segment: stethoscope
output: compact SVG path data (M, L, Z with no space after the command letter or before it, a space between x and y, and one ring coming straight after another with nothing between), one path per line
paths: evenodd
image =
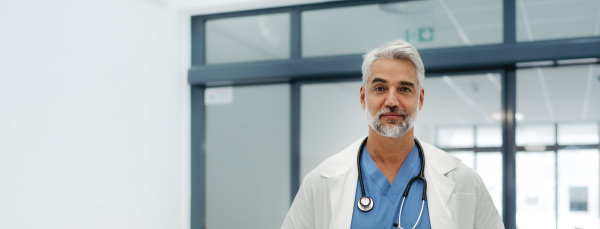
M420 173L409 181L405 189L405 190L400 208L398 219L398 224L394 223L394 227L402 228L400 225L401 216L404 202L407 196L410 189L411 184L416 180L423 180L423 185L422 204L419 216L413 228L414 229L418 223L421 217L423 210L426 197L426 193L427 185L424 175L424 168L425 166L423 150L419 141L415 138L414 140L420 155L421 159L421 166ZM373 200L366 195L363 182L361 168L361 157L363 149L367 141L367 138L365 138L360 147L358 151L358 173L362 196L359 200L357 204L358 207L361 211L366 212L370 211L373 207Z

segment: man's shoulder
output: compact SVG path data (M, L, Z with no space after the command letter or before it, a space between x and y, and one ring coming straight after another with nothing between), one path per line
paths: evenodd
M336 176L344 173L351 169L355 165L356 161L356 156L361 143L364 139L364 137L359 139L353 143L343 150L333 155L322 162L308 174L305 179L323 177L327 177Z

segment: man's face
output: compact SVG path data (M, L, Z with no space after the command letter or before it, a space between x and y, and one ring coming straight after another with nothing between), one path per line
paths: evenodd
M395 138L403 135L412 129L416 120L417 114L423 105L424 89L419 89L416 69L410 60L395 60L383 58L374 62L366 86L361 87L360 91L361 105L366 114L370 127L382 136Z

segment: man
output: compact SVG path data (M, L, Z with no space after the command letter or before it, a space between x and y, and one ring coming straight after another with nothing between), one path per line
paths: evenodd
M414 135L413 127L424 102L424 67L420 56L415 48L407 42L399 41L392 41L366 54L362 65L363 83L360 89L360 101L369 123L369 132L367 138L360 139L341 152L327 159L305 177L303 182L283 224L282 229L309 228L414 228L455 229L472 228L504 228L502 221L480 177L473 170L461 163L459 159L430 145L418 142ZM405 189L411 179L416 180L410 184L408 195L404 199ZM426 187L426 198L422 195ZM423 181L417 177L424 175Z

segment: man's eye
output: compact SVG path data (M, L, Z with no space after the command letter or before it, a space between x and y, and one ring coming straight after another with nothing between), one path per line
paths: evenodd
M376 87L375 90L378 91L382 91L385 89L382 87Z
M409 92L412 91L408 88L401 88L400 90L403 92Z

